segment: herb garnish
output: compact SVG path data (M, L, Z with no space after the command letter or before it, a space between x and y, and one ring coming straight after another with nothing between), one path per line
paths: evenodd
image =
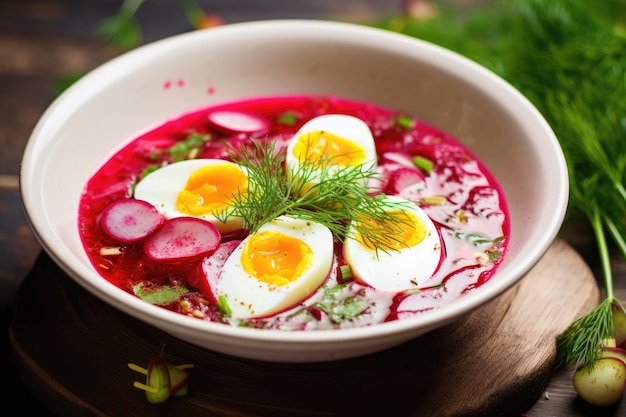
M147 288L142 282L133 286L133 293L138 297L151 304L162 305L168 304L177 300L183 295L189 291L186 288L178 286L173 286L165 285L152 288Z
M231 197L232 210L218 213L217 217L223 222L232 216L241 217L244 222L244 228L252 233L256 232L262 225L279 216L286 215L318 223L328 227L338 240L342 240L349 236L348 227L352 220L370 219L370 222L353 221L354 233L359 234L377 247L377 243L389 242L388 235L380 233L376 225L386 224L389 235L394 235L405 227L409 221L398 220L398 216L390 213L390 209L401 210L406 204L385 202L385 195L372 195L367 183L378 175L369 165L360 165L340 167L328 161L313 164L303 160L298 167L289 172L285 168L285 153L277 150L275 141L266 141L252 140L250 145L231 150L231 159L246 170L249 178L248 192L236 193Z
M203 134L193 131L192 130L184 140L179 142L167 149L167 152L173 162L189 159L195 159L201 150L202 146L207 142L211 140L211 136L208 134Z
M301 116L297 113L293 111L285 111L279 115L277 119L277 123L286 126L292 126L296 125L299 121Z
M362 297L358 297L346 290L346 284L342 284L332 287L324 287L324 299L316 303L315 306L326 313L333 322L338 323L348 320L354 319L370 307L370 303Z

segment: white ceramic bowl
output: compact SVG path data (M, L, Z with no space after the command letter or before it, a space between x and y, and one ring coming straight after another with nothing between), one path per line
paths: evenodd
M518 91L484 68L456 54L423 41L372 28L335 22L279 20L235 24L176 36L133 50L97 68L71 87L49 107L34 130L25 150L21 173L21 191L27 217L43 247L58 265L84 288L118 309L197 346L245 358L289 362L325 361L356 356L389 348L449 323L490 301L520 280L545 253L560 228L567 207L568 189L566 166L558 142L544 119ZM106 157L134 135L169 118L208 104L255 96L286 94L329 94L403 110L452 134L472 150L499 179L508 200L511 219L510 248L496 275L489 282L453 303L412 318L363 328L308 332L274 331L234 327L189 318L143 302L108 283L94 269L84 252L77 228L78 199L87 180Z

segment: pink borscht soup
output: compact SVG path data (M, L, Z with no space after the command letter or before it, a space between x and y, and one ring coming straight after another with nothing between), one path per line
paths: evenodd
M199 320L266 329L305 330L359 327L411 317L453 302L492 278L506 253L510 227L504 193L488 169L454 137L402 111L330 96L280 96L248 99L200 108L167 121L132 139L102 164L83 189L78 215L81 240L92 264L105 280L147 302Z

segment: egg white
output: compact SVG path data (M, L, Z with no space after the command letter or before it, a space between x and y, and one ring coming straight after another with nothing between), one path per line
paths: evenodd
M313 254L313 262L298 278L284 285L269 284L249 274L242 265L242 256L245 246L250 240L253 234L243 240L226 261L216 287L216 295L225 299L231 311L231 318L240 319L266 317L285 310L299 303L315 292L323 283L327 277L333 261L333 237L331 232L326 226L316 223L285 216L281 216L260 227L257 233L268 231L282 233L300 240L309 246Z
M418 205L398 197L388 196L385 201L393 204L401 203L403 208L412 213L426 226L426 233L424 239L415 246L401 248L397 250L373 250L364 246L357 240L349 237L344 243L344 256L351 268L354 278L380 291L398 292L416 288L420 286L434 274L440 265L443 253L442 244L437 228L427 214ZM354 228L350 227L350 236L354 236Z
M363 149L365 153L365 157L361 164L369 169L375 169L377 161L377 156L374 139L371 131L368 125L362 120L353 116L341 114L328 114L316 117L306 122L294 135L289 141L285 158L286 168L289 175L300 170L302 165L297 155L294 154L294 150L302 137L310 133L322 131L329 133L351 142ZM319 182L319 178L313 175L307 186L313 185ZM331 166L327 168L331 171L339 169L343 167L339 166Z
M184 189L190 175L202 167L219 164L237 165L231 162L219 159L194 159L172 163L160 168L144 177L136 186L134 190L134 197L151 203L167 219L178 217L197 217L213 223L222 234L239 230L243 227L243 219L231 215L224 223L213 214L192 215L179 211L176 203L179 192Z

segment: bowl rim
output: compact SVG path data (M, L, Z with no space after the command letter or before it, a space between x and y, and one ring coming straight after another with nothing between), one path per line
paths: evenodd
M124 53L96 67L55 99L38 121L25 147L19 177L22 203L28 222L43 248L60 268L88 291L124 312L145 321L145 314L170 325L182 326L196 332L210 332L218 336L272 343L310 344L338 342L352 342L356 340L383 337L398 333L413 332L416 327L431 329L452 321L495 298L518 282L541 258L555 238L564 219L567 206L569 185L565 160L555 135L542 115L520 92L499 76L484 67L453 51L426 41L382 29L352 23L307 19L272 19L228 24L202 31L193 31L158 40ZM95 85L99 78L132 62L176 44L184 44L201 39L240 34L289 30L302 31L323 31L334 36L352 36L362 44L368 38L399 48L413 48L464 67L463 77L469 81L484 80L496 87L533 119L542 130L536 134L549 139L545 144L556 156L559 194L552 200L553 216L541 239L536 242L526 262L515 265L506 276L499 276L482 285L479 291L473 291L450 303L416 316L364 327L307 331L292 331L235 327L228 325L189 318L143 301L115 287L66 252L59 250L63 246L48 225L44 210L33 185L38 180L32 176L37 142L44 140L44 132L49 125L53 125L61 107L80 104L80 96L85 88Z

